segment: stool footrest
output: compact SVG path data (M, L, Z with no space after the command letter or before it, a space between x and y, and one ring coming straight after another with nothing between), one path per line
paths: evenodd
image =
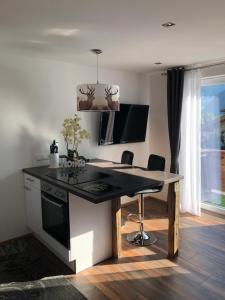
M154 244L157 240L157 239L152 233L148 233L144 231L135 231L137 232L133 232L127 235L127 241L130 243L142 246L146 246Z

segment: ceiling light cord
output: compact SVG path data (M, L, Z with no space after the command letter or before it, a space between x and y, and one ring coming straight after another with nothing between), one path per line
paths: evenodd
M91 49L90 51L95 54L96 54L97 58L96 57L97 63L97 71L96 69L97 73L97 84L99 84L99 60L98 56L102 53L102 50L100 49Z
M97 55L97 84L99 84L99 61L98 56L99 56L97 53L96 57Z

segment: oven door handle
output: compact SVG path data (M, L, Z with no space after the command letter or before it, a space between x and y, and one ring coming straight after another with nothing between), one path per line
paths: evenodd
M43 195L42 196L43 200L44 200L60 208L62 208L63 205L61 204L59 204L49 199Z

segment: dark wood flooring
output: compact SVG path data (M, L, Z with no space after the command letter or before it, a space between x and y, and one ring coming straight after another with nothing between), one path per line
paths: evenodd
M127 233L138 229L139 224L128 221L123 228L123 246L122 257L117 260L109 260L102 263L69 278L74 284L88 299L98 300L105 299L122 299L126 300L139 299L169 300L190 299L196 300L225 299L225 218L222 216L208 213L204 210L201 217L196 217L186 214L181 216L180 233L180 246L179 257L173 260L167 260L167 231L168 223L165 203L152 199L145 199L145 228L152 231L158 239L157 243L149 247L138 247L127 243L126 238ZM128 213L137 211L137 205L134 203L122 209L123 216L126 217Z

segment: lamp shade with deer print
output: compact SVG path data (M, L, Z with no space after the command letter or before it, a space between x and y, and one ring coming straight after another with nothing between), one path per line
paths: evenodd
M112 84L107 84L99 83L98 73L99 69L98 64L98 58L102 51L101 49L91 49L91 52L95 54L97 59L97 84L81 84L77 86L77 110L80 111L119 111L120 108L119 103L119 86Z
M77 110L80 111L119 111L120 106L119 105L119 86L117 85L104 84L100 83L95 83L97 84L81 84L77 86Z

